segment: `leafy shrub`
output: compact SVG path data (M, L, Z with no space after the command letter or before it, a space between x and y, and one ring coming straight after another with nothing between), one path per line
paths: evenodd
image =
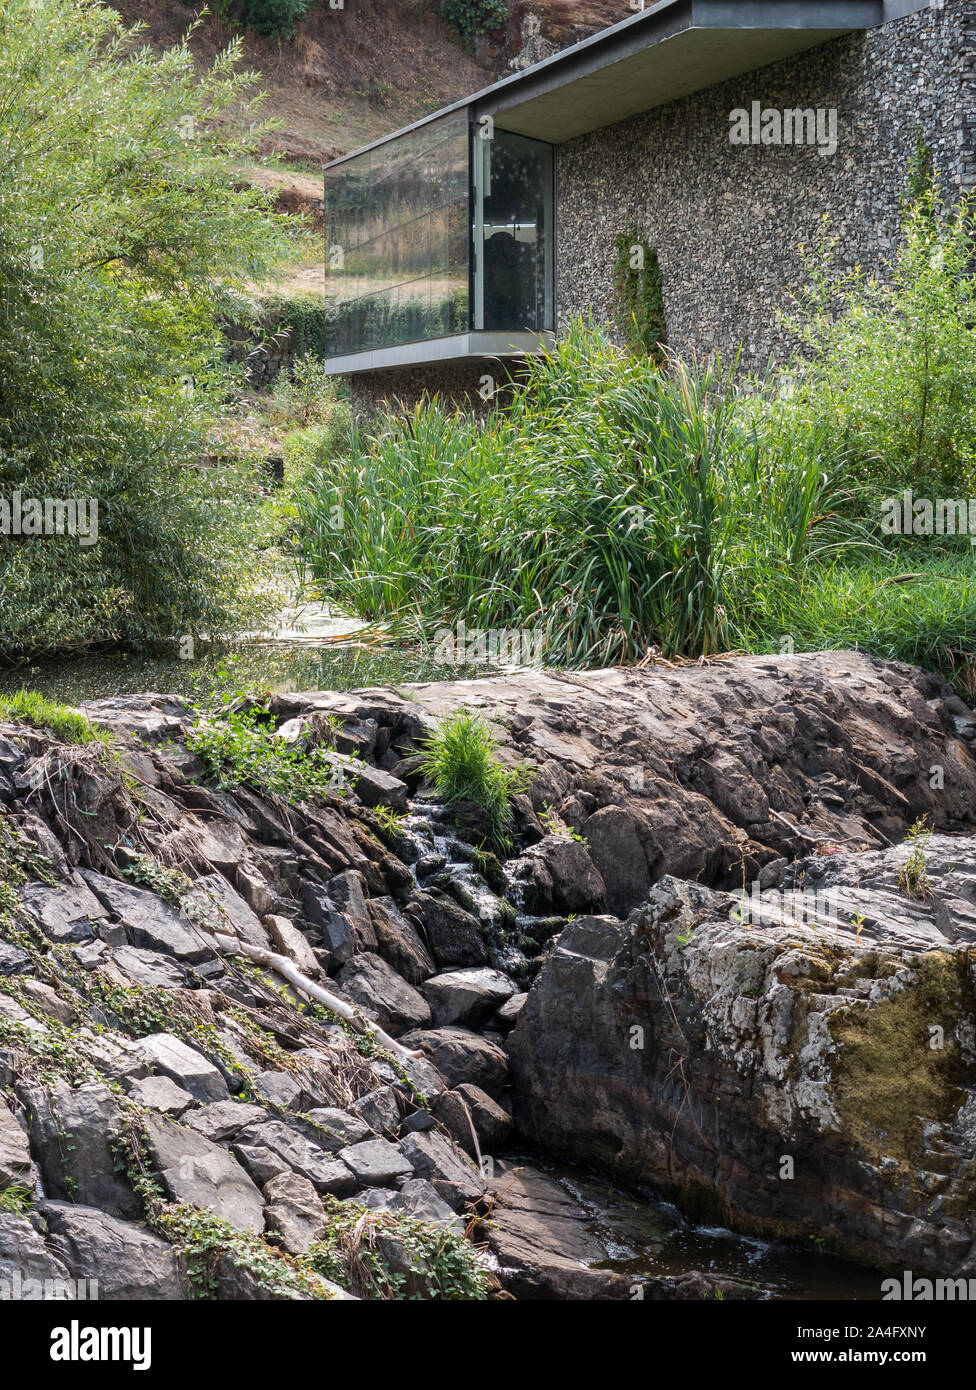
M511 797L527 786L527 772L522 766L507 767L497 759L497 742L488 724L475 712L461 709L446 718L422 746L423 760L421 772L447 802L472 801L486 812L492 828L493 840L499 848L509 846L512 815Z
M617 237L613 277L613 283L617 304L617 323L625 343L633 353L648 356L660 365L665 359L664 347L667 339L663 292L663 277L657 253L634 228Z
M322 362L310 356L295 359L290 372L281 373L275 383L272 393L273 414L277 423L296 425L304 428L312 425L331 426L338 431L348 427L351 418L348 403L340 397L336 379L328 375Z
M437 10L440 14L462 38L471 39L475 36L504 27L508 20L508 10L505 0L442 0Z
M300 742L293 742L267 727L268 708L258 705L238 711L229 710L221 716L203 720L195 725L187 739L187 746L200 756L220 788L229 788L246 784L277 795L291 803L298 803L331 789L344 792L343 769L335 754L319 746L305 751Z
M4 137L0 153L0 381L0 498L97 499L98 543L83 547L72 535L11 536L0 551L0 648L6 654L79 647L95 641L153 642L205 631L215 637L257 623L269 608L262 567L254 549L262 503L246 460L200 464L242 378L226 361L219 321L243 312L244 292L286 245L282 219L271 216L269 195L238 187L234 170L262 132L239 134L258 115L234 48L200 72L186 43L157 55L111 9L87 0L9 0L0 10L0 63L5 75Z
M795 408L825 421L857 443L859 475L894 486L929 482L944 487L972 490L976 469L976 286L971 273L976 217L967 203L947 213L940 205L931 179L918 197L905 207L901 240L888 273L882 278L857 270L846 275L834 275L831 262L838 240L825 233L817 249L808 256L809 283L795 314L785 319L806 348L806 358L796 364Z
M263 35L288 39L293 36L296 26L306 15L311 5L311 0L243 0L239 18L241 24Z

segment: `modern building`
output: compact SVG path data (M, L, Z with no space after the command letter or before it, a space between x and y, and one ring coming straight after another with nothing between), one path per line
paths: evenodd
M929 147L946 196L953 198L976 183L976 0L657 0L608 29L325 168L328 367L350 378L356 403L366 411L385 398L413 399L427 390L476 401L482 381L536 351L574 314L616 321L613 269L620 236L634 230L659 255L669 344L680 353L741 350L744 366L761 367L789 345L777 315L803 281L802 247L816 242L827 218L842 268L881 266L896 237L910 159L920 140Z

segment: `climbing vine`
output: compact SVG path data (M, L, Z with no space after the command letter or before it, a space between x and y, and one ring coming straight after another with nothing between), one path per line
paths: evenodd
M664 361L667 337L663 293L663 277L657 253L635 229L631 228L617 237L613 276L613 286L616 298L617 324L627 348L636 356L648 356L658 364Z

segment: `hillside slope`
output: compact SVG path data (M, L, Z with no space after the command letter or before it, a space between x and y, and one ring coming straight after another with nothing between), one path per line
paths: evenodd
M489 84L518 65L526 65L630 14L622 0L510 0L508 26L467 46L435 11L434 0L344 0L344 9L329 9L326 0L317 0L290 40L282 42L242 29L230 20L240 7L234 0L212 0L212 9L228 12L230 19L208 14L193 37L193 49L202 62L210 60L237 35L242 39L245 66L257 72L268 93L269 109L281 125L264 154L289 164L314 165L366 143ZM197 10L176 0L113 0L113 5L129 23L143 23L148 42L157 49L174 45L193 22Z

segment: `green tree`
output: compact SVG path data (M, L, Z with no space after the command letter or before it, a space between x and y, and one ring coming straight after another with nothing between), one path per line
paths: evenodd
M81 646L96 641L151 642L184 633L226 633L262 612L262 581L252 553L260 506L250 468L244 461L203 462L240 378L227 360L219 326L222 317L243 318L246 285L265 273L288 243L286 220L272 214L266 194L241 186L233 170L261 133L252 75L239 71L236 44L201 73L185 42L159 56L97 0L7 0L0 13L0 429L0 498L96 498L99 542L83 547L73 535L0 536L0 650L7 653Z

